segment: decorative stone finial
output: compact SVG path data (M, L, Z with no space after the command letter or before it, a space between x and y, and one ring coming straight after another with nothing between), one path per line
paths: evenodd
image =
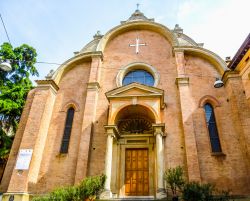
M95 39L99 39L103 37L103 36L99 30L97 32L93 37Z
M227 56L225 59L226 64L227 64L228 66L231 61L232 60L230 56Z
M47 79L51 79L54 73L54 70L52 68L48 74L47 74L45 78Z
M179 33L183 33L183 29L178 25L180 24L176 24L174 28L174 32Z
M137 4L137 9L135 11L130 17L127 21L121 21L121 23L124 23L134 21L154 21L154 19L147 18L139 9L139 5L141 4L137 3L136 6Z
M197 44L199 47L203 47L204 45L204 43L197 43Z
M137 7L136 11L139 11L139 5L141 4L137 3L137 5L136 3Z

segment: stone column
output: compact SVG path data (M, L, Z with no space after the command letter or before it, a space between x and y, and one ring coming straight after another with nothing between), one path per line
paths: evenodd
M156 197L157 199L161 199L166 197L166 194L164 186L164 149L163 140L165 124L153 124L154 132L154 134L156 138L156 165L157 183L157 188Z
M113 140L114 136L113 133L107 133L108 137L107 135L107 142L105 162L105 174L107 178L106 177L105 190L110 191L111 189L110 190L111 179L112 163L112 156L113 144Z
M114 125L110 125L112 126L106 125L108 126L104 126L106 130L107 138L106 152L105 163L105 171L106 179L104 188L104 192L101 194L100 198L103 199L107 199L112 198L111 185L112 164L113 143L114 137L116 140L119 136L117 127Z

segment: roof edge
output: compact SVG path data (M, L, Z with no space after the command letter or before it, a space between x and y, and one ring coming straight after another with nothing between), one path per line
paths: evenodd
M238 50L237 52L229 64L228 67L229 68L233 70L235 69L240 62L242 58L243 58L245 54L250 48L250 32L247 37L241 46Z

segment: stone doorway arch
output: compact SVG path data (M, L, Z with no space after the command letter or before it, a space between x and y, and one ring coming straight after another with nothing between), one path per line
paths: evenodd
M128 105L119 111L116 117L115 122L115 126L116 124L121 135L130 135L153 134L153 126L152 126L155 122L155 117L152 111L151 111L147 108L145 106L139 105Z
M105 191L100 198L106 199L115 198L124 198L134 196L147 196L159 198L163 198L167 195L164 194L163 176L164 168L164 149L163 142L164 138L165 126L163 122L161 113L163 108L165 107L163 90L153 87L146 86L138 83L132 83L128 85L114 89L106 93L106 96L109 101L109 108L108 125L104 125L107 137L105 165L105 173L107 177L105 185ZM140 169L128 168L129 160L132 161L132 154L136 155L135 160L140 160L142 155L146 160L141 162L143 163L147 160L148 167L142 170L147 176L142 179L143 185L138 184L140 177L138 174L132 171L141 171ZM128 186L133 184L127 180L132 178L132 175L136 175L135 191L130 192ZM147 189L141 190L141 186L146 186ZM137 161L135 166L140 166L139 162ZM131 171L133 172L130 174L126 171Z

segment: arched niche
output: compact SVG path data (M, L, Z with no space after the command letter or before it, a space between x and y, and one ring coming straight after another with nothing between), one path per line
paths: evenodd
M152 124L156 123L156 118L154 113L148 108L142 105L129 105L125 107L119 110L119 111L116 115L114 124L117 125L118 129L121 134L153 134L153 129Z

